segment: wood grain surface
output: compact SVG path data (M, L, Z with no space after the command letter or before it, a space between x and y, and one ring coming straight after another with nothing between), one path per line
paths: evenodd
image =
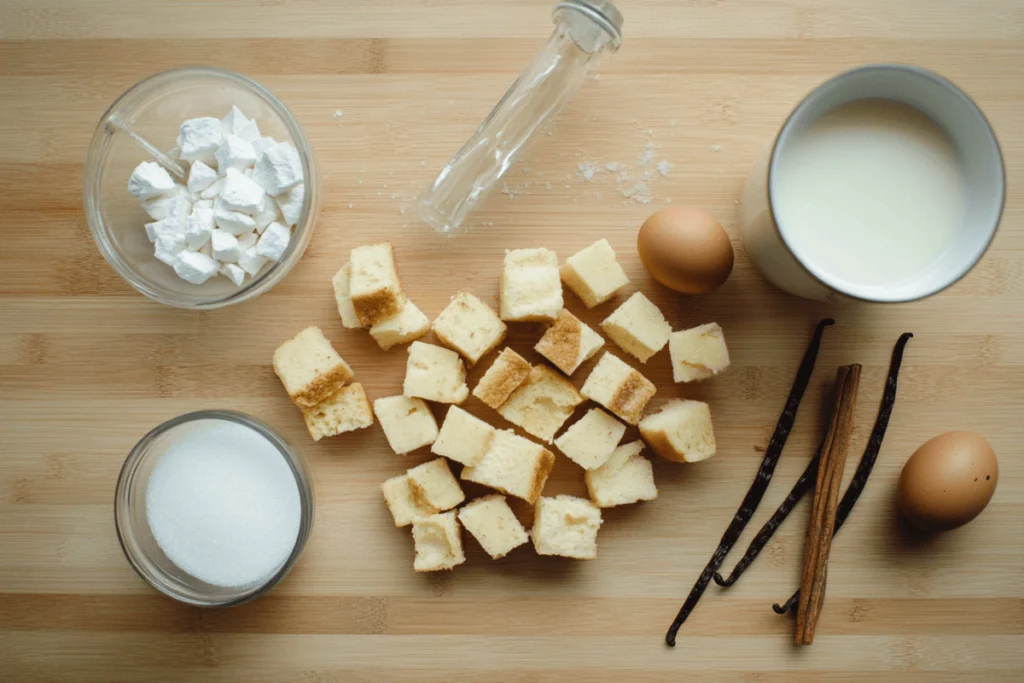
M1024 193L1019 182L1024 166L1024 6L1018 0L770 0L622 0L626 37L620 53L605 58L559 119L475 216L471 234L448 241L412 218L411 200L474 129L550 32L550 0L375 0L272 2L4 0L0 13L0 681L96 681L511 682L600 681L1001 683L1021 680L1024 663L1024 391ZM364 332L343 330L333 304L329 279L357 243L391 239L409 296L432 318L460 288L494 301L504 248L546 246L565 256L603 236L617 249L632 284L660 305L675 328L717 320L725 329L734 364L722 377L691 387L671 384L667 352L643 368L660 389L655 403L680 395L711 402L719 455L694 467L656 461L659 500L606 512L596 562L540 558L526 547L495 563L467 536L468 563L443 575L415 575L409 531L392 527L378 484L429 456L390 453L379 427L314 444L269 366L273 348L307 324L321 325L375 399L400 392L406 351L381 352ZM937 70L963 87L984 109L1003 144L1010 190L1002 227L986 259L964 280L940 296L902 306L808 303L776 292L755 274L736 235L736 205L747 169L802 94L837 71L876 60L910 62ZM235 69L267 85L292 109L313 140L324 180L324 202L309 251L287 279L261 298L224 310L188 313L152 303L127 286L101 258L88 232L80 191L86 145L103 110L133 82L165 68L200 63ZM163 419L200 407L241 409L268 422L300 446L314 472L318 505L312 538L291 576L268 596L235 610L206 611L175 604L144 585L125 561L114 533L112 503L117 472L134 442ZM813 647L792 647L793 622L769 609L797 587L808 508L805 500L744 578L728 591L712 586L670 650L662 636L752 479L813 325L824 314L839 320L827 333L817 372L769 494L725 566L730 566L802 470L822 434L828 386L840 364L864 364L851 459L859 458L875 414L892 345L901 332L911 331L896 409L873 478L832 550L827 597ZM951 428L976 430L990 440L1000 458L1000 486L984 515L960 530L926 539L909 531L894 512L894 488L903 461L926 439ZM649 212L671 201L712 210L732 234L738 262L730 282L708 297L676 296L645 277L634 248L636 229ZM578 163L634 165L649 141L674 170L653 177L651 205L626 200L614 173L583 180ZM581 472L561 456L547 492L583 492ZM539 328L515 324L510 342L530 358ZM588 312L569 294L570 309L596 324L615 304ZM497 415L472 398L468 409L501 424ZM474 383L491 358L470 373Z

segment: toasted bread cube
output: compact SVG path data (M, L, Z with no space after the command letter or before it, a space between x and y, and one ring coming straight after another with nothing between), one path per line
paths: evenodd
M497 430L487 452L476 466L464 468L461 474L462 479L494 488L500 492L526 500L532 504L539 497L554 464L554 455L543 447L517 435L512 430Z
M641 501L654 500L659 493L655 485L652 463L640 454L645 445L639 440L618 447L605 464L598 468L585 472L585 479L591 501L599 507L604 508L635 503Z
M467 466L473 466L479 463L487 451L496 430L489 424L470 414L457 406L450 406L437 438L431 448L431 452L443 456Z
M566 375L572 375L581 364L595 355L605 343L602 337L582 322L566 309L561 310L555 323L550 326L535 346L535 350L547 359Z
M639 427L642 437L656 454L670 461L691 463L706 460L716 453L716 444L710 410L708 404L698 401L677 399L670 402L659 412L645 417L640 423Z
M403 455L434 442L438 434L438 429L434 416L425 402L421 399L402 396L394 396L375 400L373 404L374 411L384 431L389 444L396 454Z
M334 396L312 408L301 408L307 428L315 442L324 437L336 436L342 433L368 427L373 424L373 413L371 405L362 385L357 382L344 387Z
M607 318L601 323L601 327L608 336L624 350L644 363L667 344L672 330L659 308L640 292L636 292Z
M442 403L461 403L468 397L469 391L465 381L466 373L464 363L457 353L439 346L416 341L410 345L403 391L406 396L415 397Z
M731 364L722 328L716 323L709 323L691 329L675 332L670 337L669 346L674 382L690 382L709 378L725 370Z
M273 367L293 402L301 408L312 408L333 396L354 376L349 366L336 351L318 327L312 326L303 330L292 339L279 346L273 355Z
M534 367L526 381L514 391L507 401L498 408L498 412L508 421L520 427L533 436L550 443L555 434L572 414L576 407L583 402L583 398L571 383L555 371L543 365Z
M609 459L624 435L627 427L600 408L593 408L582 418L567 429L554 443L566 456L586 470L592 470L601 466Z
M350 289L351 266L347 263L332 277L332 282L338 311L345 328L360 328L362 325L353 306Z
M412 493L418 503L443 511L454 508L465 500L465 496L458 482L452 474L445 458L438 458L409 469L407 473Z
M414 520L412 530L415 546L414 570L418 572L449 570L465 561L461 540L461 534L455 511L450 511Z
M504 348L474 389L473 395L492 408L497 409L507 401L512 392L522 384L529 376L532 366L516 352L509 348Z
M492 559L501 559L514 549L529 542L529 538L524 527L515 516L503 495L493 494L474 499L458 511L458 518L464 528L470 532Z
M640 420L644 408L656 392L656 387L640 373L612 354L606 351L586 380L581 390L583 396L601 405L631 425L636 425Z
M554 252L543 248L510 250L506 252L500 283L500 318L506 321L554 321L563 306L562 288L558 268L557 256Z
M588 500L570 495L559 495L555 497L543 497L538 500L535 507L535 516L531 535L536 552L540 555L552 555L578 559L594 559L597 555L596 537L602 522L601 510Z
M446 346L460 353L472 367L484 356L498 346L505 338L507 327L488 305L473 295L466 292L458 292L434 322L433 329L439 340Z
M416 500L413 495L408 475L405 474L387 479L381 486L387 506L394 519L396 527L409 526L416 518L427 517L438 512L435 508L423 504Z
M373 245L361 246L352 249L350 257L350 270L349 287L351 300L361 326L370 327L401 312L405 303L405 299L395 265L391 243L382 243Z
M606 239L602 239L569 257L566 262L560 269L560 278L583 302L587 308L592 308L606 301L626 285L629 281L624 271L617 261L615 252Z
M411 301L407 300L401 312L379 322L369 329L370 334L383 350L388 350L398 344L410 342L423 336L430 328L430 320Z

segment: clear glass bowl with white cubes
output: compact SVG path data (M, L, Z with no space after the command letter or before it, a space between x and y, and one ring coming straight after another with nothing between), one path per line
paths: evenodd
M304 132L286 107L267 89L240 74L216 68L198 67L166 71L141 81L121 96L103 116L88 150L84 179L86 212L91 231L105 259L131 285L153 300L181 308L212 309L248 300L272 288L298 262L310 240L318 208L319 190L314 154Z

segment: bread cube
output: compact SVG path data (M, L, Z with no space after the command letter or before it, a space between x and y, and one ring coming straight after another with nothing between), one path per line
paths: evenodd
M536 552L540 555L554 555L577 559L594 559L597 555L596 537L602 522L601 510L588 500L570 495L560 495L555 497L543 497L538 500L535 507L535 516L531 535Z
M586 470L592 470L603 465L611 456L624 435L627 428L613 417L599 408L593 408L555 440L555 444L566 456Z
M659 308L640 292L636 292L607 318L601 323L601 327L610 338L624 350L644 363L667 344L672 330Z
M535 346L535 350L548 360L564 373L571 376L581 364L595 355L605 343L602 337L582 322L566 309L561 310L554 324L550 326Z
M462 479L494 488L500 492L526 500L532 504L539 497L554 464L554 455L543 447L515 434L512 430L497 430L486 453L477 465L464 468L461 474Z
M522 384L529 376L532 366L516 352L509 348L504 348L473 390L473 395L492 408L497 409L507 401L512 392Z
M421 399L404 396L393 396L375 400L373 404L374 411L383 429L388 442L396 454L403 455L434 442L438 434L438 429L434 416L425 402Z
M473 295L466 292L458 292L434 322L433 329L439 340L446 346L460 353L472 367L485 355L498 346L505 338L507 327L489 306Z
M381 486L387 506L394 519L396 527L409 526L416 518L427 517L438 512L435 508L420 503L413 495L408 475L404 474L386 480Z
M528 542L529 538L524 527L515 516L503 495L493 494L474 499L458 511L458 518L464 528L470 532L492 559L501 559L514 549Z
M706 379L718 374L729 366L730 360L722 328L716 323L710 323L690 329L671 333L669 346L674 382L688 382Z
M670 461L691 463L706 460L716 453L716 444L709 405L699 401L678 399L670 402L659 412L645 417L640 423L639 427L642 437L656 454Z
M461 534L455 511L450 511L414 520L412 530L416 553L414 561L414 570L418 572L449 570L465 561L461 540Z
M357 382L342 388L337 394L314 407L301 409L307 428L314 441L318 441L324 437L336 436L342 433L368 427L373 424L373 413L371 405L362 385Z
M652 463L640 454L645 445L640 441L635 441L618 447L605 464L598 468L585 472L585 479L591 501L599 507L604 508L640 502L657 498L658 492L654 482Z
M352 370L336 351L318 327L312 326L303 330L292 339L279 346L273 355L273 367L293 402L300 407L312 408L336 394L353 376Z
M420 309L407 299L401 312L379 322L370 328L369 333L383 350L388 350L398 344L410 342L423 336L430 329L430 322Z
M383 320L401 312L405 303L405 296L402 290L395 265L391 243L382 243L373 245L361 246L352 249L350 257L350 271L349 286L351 301L361 325L365 327L371 327Z
M489 424L470 414L457 406L450 406L437 438L431 448L431 452L443 456L467 466L477 465L487 451L496 430Z
M547 248L510 250L506 252L500 283L500 318L506 321L554 321L563 306L562 290L556 254Z
M438 458L412 468L408 470L407 474L411 491L414 498L421 505L443 511L454 508L465 500L465 496L458 482L452 474L445 458Z
M462 360L456 352L431 344L415 341L408 347L409 355L403 389L404 395L444 403L461 403L468 397L469 391L465 381L466 371Z
M581 390L583 396L598 403L629 424L636 425L640 420L644 408L657 391L654 384L620 359L606 351L586 380Z
M508 421L520 427L530 434L550 443L555 434L572 414L576 407L583 402L583 398L571 383L555 371L543 365L533 367L526 381L512 393L508 400L498 408L498 412Z
M617 261L615 252L606 239L602 239L569 257L566 262L560 269L560 276L563 282L583 301L587 308L592 308L608 300L630 281Z
M360 328L362 325L353 306L350 289L351 266L347 263L332 277L332 282L338 311L345 328Z

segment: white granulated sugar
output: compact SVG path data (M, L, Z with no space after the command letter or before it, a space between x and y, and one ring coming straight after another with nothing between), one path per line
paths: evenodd
M342 118L343 114L342 110L339 109L334 112L333 118L336 120Z
M266 149L258 155L255 163L253 179L269 194L276 197L303 181L303 172L301 160L295 147L290 142L281 142Z
M720 152L724 149L722 145L716 144L711 147L712 151L718 153L716 152Z
M226 134L223 144L218 147L215 155L219 173L224 177L231 168L241 171L252 167L256 160L256 151L251 143L234 134Z
M618 162L609 162L605 164L605 169L610 172L618 172L620 166Z
M212 208L194 207L192 212L186 219L185 237L186 237L189 249L194 251L199 249L210 240L212 232L214 228L214 213Z
M348 204L348 209L352 209L353 208L353 204L351 203Z
M263 188L251 179L247 177L233 167L229 167L219 196L219 200L222 206L227 209L253 215L260 213L263 208L266 194Z
M216 226L226 231L236 235L243 234L255 230L256 226L254 218L244 213L231 210L224 205L219 197L214 204L214 217Z
M128 187L129 192L138 199L149 199L167 194L175 190L176 184L168 172L156 162L148 161L139 164L134 170L129 178Z
M183 279L193 284L202 284L218 273L220 264L212 258L204 254L190 251L184 251L179 254L177 263L173 266L176 274Z
M209 165L215 164L215 155L218 149L224 141L221 120L211 117L201 117L184 121L180 126L177 144L181 151L180 158L186 161L193 161L200 160Z
M644 151L638 158L638 166L645 167L649 165L654 160L654 146L649 141Z
M663 176L668 176L670 172L674 169L674 164L666 160L662 160L662 161L658 163L657 168L658 172Z
M598 172L598 168L596 164L588 162L578 163L579 174L587 181L590 181Z
M227 277L236 285L240 286L244 282L246 271L239 266L233 263L226 263L221 266L219 272Z
M211 243L213 252L213 258L221 262L237 262L242 253L236 236L223 230L217 229L212 231L210 243Z
M257 244L257 254L273 261L279 261L282 257L287 249L290 240L291 231L286 227L276 222L269 225L262 235L261 235Z
M172 562L189 575L213 585L238 588L260 583L272 577L286 562L297 542L302 514L300 493L293 472L279 450L258 432L239 424L220 420L201 423L170 446L154 467L146 491L146 516L156 542Z
M305 188L304 183L300 183L286 192L276 198L276 202L286 225L293 226L298 223L304 205L305 193Z
M201 161L192 162L188 177L187 188L190 193L197 195L207 188L218 179L218 175L217 171Z
M255 276L263 267L267 263L268 259L259 255L255 247L251 247L242 253L238 260L238 264L243 270L251 275Z

